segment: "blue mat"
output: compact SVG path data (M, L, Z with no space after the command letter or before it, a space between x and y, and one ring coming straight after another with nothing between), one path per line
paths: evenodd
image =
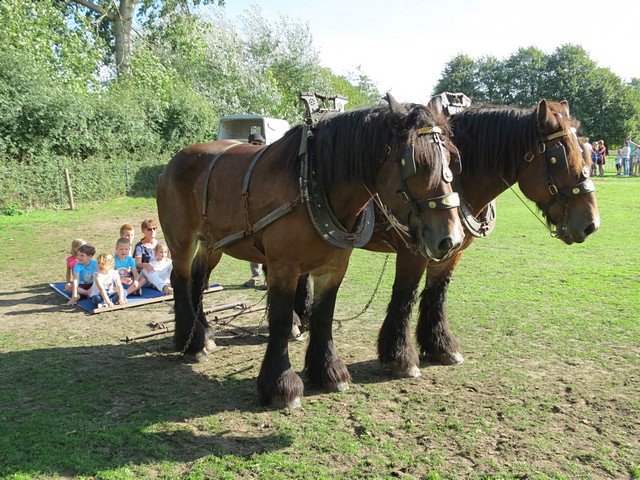
M152 288L141 288L142 296L131 296L127 297L127 302L124 306L116 305L104 308L96 309L89 298L83 297L77 302L77 306L92 314L103 313L126 308L139 306L151 303L172 300L174 295L165 295L161 292ZM71 299L71 293L64 290L65 282L49 284L51 288L62 295L67 299ZM224 288L219 284L213 284L203 293L209 293L222 290Z

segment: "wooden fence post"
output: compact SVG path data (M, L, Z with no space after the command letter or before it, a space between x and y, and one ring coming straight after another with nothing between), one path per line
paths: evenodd
M69 197L70 207L72 211L75 210L75 207L71 185L68 169L65 168L64 171L67 189L68 197Z

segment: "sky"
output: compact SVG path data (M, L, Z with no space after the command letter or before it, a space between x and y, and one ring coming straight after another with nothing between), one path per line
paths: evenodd
M426 103L447 62L462 53L476 59L486 55L502 59L507 58L521 48L535 47L550 55L559 46L570 43L582 46L598 66L607 68L626 81L640 76L640 11L636 0L584 0L580 1L554 0L537 0L526 2L518 0L324 0L316 2L307 0L226 0L225 15L231 22L253 5L258 5L267 19L273 23L282 15L309 25L314 45L320 54L321 65L340 75L355 71L358 67L374 81L381 93L390 91L397 100Z

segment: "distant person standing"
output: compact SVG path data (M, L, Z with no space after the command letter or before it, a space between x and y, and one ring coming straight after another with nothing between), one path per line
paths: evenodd
M260 272L261 268L261 264L254 263L250 263L251 277L248 281L244 282L243 286L248 287L253 287L266 288L266 282L263 282ZM265 144L265 140L260 134L256 133L251 133L248 138L248 144L260 146Z
M622 175L628 177L631 163L630 158L630 147L629 142L630 141L626 140L623 147L619 149L619 153L620 163L622 167L622 173L618 165L618 161L616 159L616 166L618 169L618 176Z
M604 167L606 163L606 156L607 150L605 144L603 140L599 140L598 143L597 153L598 155L597 161L598 171L598 177L604 177Z
M591 156L592 161L590 175L592 177L597 175L598 153L598 149L599 143L600 142L596 141L592 143L591 153L592 151Z
M633 175L635 171L637 173L639 170L637 158L637 154L640 149L640 145L633 141L629 135L626 139L627 142L629 142L630 151L629 156L629 175Z

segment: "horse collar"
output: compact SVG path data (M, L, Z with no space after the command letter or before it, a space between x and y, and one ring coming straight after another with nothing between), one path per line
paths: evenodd
M308 144L313 141L313 135L309 126L305 125L302 128L302 137L299 154L301 158L301 173L300 182L302 199L306 204L310 219L319 235L328 243L339 248L354 248L361 247L369 242L373 233L374 223L374 210L373 203L369 201L360 215L352 232L347 231L335 216L331 208L326 192L315 176L314 170L312 166L312 155Z
M494 230L496 222L496 200L494 199L483 209L476 218L471 211L471 207L464 197L464 190L461 181L458 180L453 184L461 199L459 209L460 218L463 225L468 232L475 237L480 238L489 236Z

